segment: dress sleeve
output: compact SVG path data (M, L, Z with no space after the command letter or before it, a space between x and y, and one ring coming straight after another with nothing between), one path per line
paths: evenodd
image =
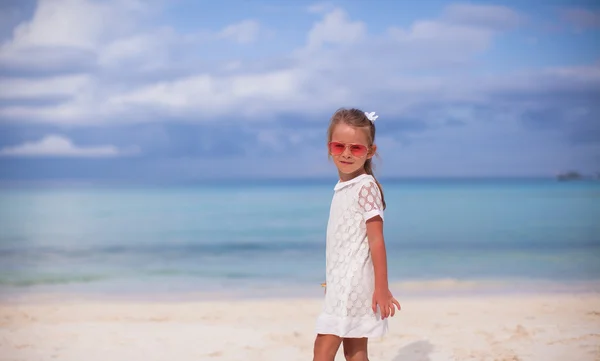
M364 221L366 221L376 216L380 216L383 220L384 214L381 194L379 188L375 182L369 182L363 185L362 185L359 191L358 199L359 209Z

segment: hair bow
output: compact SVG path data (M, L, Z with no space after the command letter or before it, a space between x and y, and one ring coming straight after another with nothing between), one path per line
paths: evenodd
M375 121L378 117L378 115L374 115L377 113L373 112L365 112L366 117L372 122L376 122Z

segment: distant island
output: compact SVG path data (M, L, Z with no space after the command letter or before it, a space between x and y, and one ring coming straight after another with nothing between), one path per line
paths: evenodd
M589 180L600 180L600 173L595 174L597 175L590 176L586 176L576 171L569 171L567 172L558 174L556 177L558 181L569 181L584 180L588 179Z

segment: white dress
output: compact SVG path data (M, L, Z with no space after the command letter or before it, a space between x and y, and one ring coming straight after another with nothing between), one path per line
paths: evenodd
M372 299L374 291L374 270L366 230L366 220L378 215L383 218L383 210L380 191L372 175L363 174L347 181L337 183L334 190L327 229L326 250L326 290L323 308L316 322L316 334L328 334L346 338L382 337L388 330L387 319L382 320L379 310L375 314L372 309Z

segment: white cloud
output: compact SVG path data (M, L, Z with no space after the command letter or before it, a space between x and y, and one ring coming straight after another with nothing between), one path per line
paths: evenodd
M482 27L499 29L512 28L525 22L525 17L513 10L505 6L491 5L478 5L472 4L461 3L449 5L444 12L444 20L457 24L466 25L473 25Z
M104 2L85 0L39 0L32 19L21 23L14 29L12 39L0 45L0 65L15 67L22 66L23 62L30 68L43 68L49 66L45 63L50 60L67 67L83 54L87 54L87 62L101 45L131 32L137 24L133 15L142 13L141 7L137 6L135 1L119 0L111 0ZM30 56L33 54L42 54L43 56Z
M259 22L254 20L246 20L239 23L233 24L226 27L217 35L221 38L230 39L242 44L246 44L254 42L258 39L260 33L261 27Z
M105 45L98 54L98 64L103 67L112 68L132 66L142 66L142 70L147 70L159 67L167 63L169 59L169 44L173 42L176 35L170 28L161 28L151 33L134 34L130 36L117 39Z
M92 49L98 44L105 30L104 23L109 21L109 7L98 3L74 0L40 0L31 21L23 23L15 28L13 40L8 44L18 48L36 46L51 46L72 47Z
M178 33L169 26L149 28L146 21L149 17L160 13L156 1L116 0L97 1L93 0L39 0L32 18L21 23L14 29L12 38L0 45L0 65L20 69L57 69L61 64L65 72L78 71L73 65L86 65L88 71L97 68L133 67L136 71L156 69L173 62L185 46L198 46L208 41L226 39L241 43L249 43L257 40L262 30L258 21L246 20L225 27L219 31L203 31L203 29L187 34Z
M222 46L221 38L245 44L256 41L263 32L262 25L254 20L246 20L214 31L210 30L182 34L169 27L150 29L139 27L139 8L118 12L125 1L100 2L80 0L57 0L64 11L57 12L55 2L44 0L40 4L33 19L19 28L9 45L20 49L32 44L47 47L57 45L77 48L84 53L70 53L73 58L92 51L96 68L80 76L10 80L15 87L0 91L1 98L70 97L62 103L42 106L8 102L0 106L0 118L5 120L77 125L112 123L151 122L176 118L199 122L222 122L228 119L260 121L273 119L282 114L296 113L308 118L327 115L340 106L357 105L383 112L387 118L413 116L422 108L451 106L455 103L493 106L495 93L527 90L530 94L546 92L557 84L598 87L598 79L584 76L598 71L597 65L587 69L569 68L553 73L543 71L487 77L475 75L471 72L476 57L492 46L496 35L522 21L523 16L506 7L461 4L449 6L435 18L417 20L405 27L390 27L377 33L370 33L366 22L351 17L341 9L322 4L312 8L320 17L307 32L305 43L277 59L259 55L254 63L238 56L216 60L214 67L207 66L211 46ZM93 19L86 21L91 11L97 11L100 19L112 16L127 18L129 26L121 27ZM78 16L69 32L61 30L62 23L70 20L71 12ZM264 62L273 60L277 67L270 67ZM573 76L569 71L579 72L582 76ZM105 74L112 74L113 78L105 79ZM61 57L53 61L61 65Z
M458 55L462 59L469 60L474 53L483 51L490 46L494 34L493 31L465 25L447 23L436 21L418 21L409 29L396 28L394 27L389 29L390 36L400 45L417 52L420 56L429 51L434 50L444 56L447 61L449 56L453 58Z
M534 92L544 92L551 84L570 82L577 85L591 80L586 77L575 78L568 74L556 74L543 71L527 75L536 78L535 82L524 83L522 74L478 78L460 72L441 76L412 75L412 69L419 68L434 71L458 64L470 64L472 56L485 50L490 46L496 31L492 29L463 25L437 20L417 21L408 29L391 28L383 36L368 36L365 24L352 20L339 8L327 14L313 26L307 37L306 45L294 53L294 61L288 66L277 70L248 73L239 63L235 74L215 74L208 72L172 81L166 81L142 87L132 91L113 95L108 99L107 108L148 108L170 115L195 118L199 121L215 121L226 116L260 119L270 118L281 113L297 113L308 115L324 114L342 105L355 104L367 104L387 113L388 117L405 115L419 105L448 102L468 102L478 105L492 100L491 93L499 91L521 90L526 85Z
M103 109L114 109L149 108L166 114L183 116L196 113L198 121L215 119L221 116L236 115L265 119L284 112L298 112L308 115L321 113L346 104L370 98L367 94L385 90L403 97L403 102L385 105L391 111L410 104L416 97L434 95L444 91L444 86L439 79L419 77L404 74L398 66L398 59L377 52L389 48L397 48L400 54L404 48L415 57L431 52L453 52L454 58L467 56L471 52L483 49L490 43L492 31L434 22L417 22L409 31L393 28L381 38L368 39L366 24L349 19L346 13L340 9L334 9L313 26L308 35L306 45L298 49L293 55L295 60L291 66L276 70L251 73L246 71L240 63L236 63L236 73L218 75L207 72L171 81L165 81L149 85L133 90L110 95ZM460 92L453 91L450 96L457 97ZM407 63L399 62L407 70ZM401 54L402 59L411 57Z
M438 81L402 75L401 71L407 67L408 52L419 64L424 54L441 53L439 58L449 57L444 52L452 51L456 54L453 58L469 56L464 48L483 49L490 41L490 31L441 23L436 21L418 22L409 30L393 29L379 37L369 37L365 22L350 19L342 9L334 8L329 12L322 14L322 19L314 24L308 33L306 43L290 55L290 65L276 70L248 71L242 63L236 62L229 75L200 70L174 80L167 79L134 87L117 79L109 85L91 81L78 87L74 84L51 84L46 78L27 81L31 89L41 88L48 89L55 88L57 93L66 94L76 92L68 102L43 107L7 106L0 108L0 116L17 120L29 120L68 124L75 124L117 121L143 121L153 110L157 112L152 118L162 115L187 117L195 113L198 121L231 115L262 118L288 112L314 114L369 97L364 95L389 89L399 95L409 91L422 95L431 84L437 93ZM93 21L89 24L74 23L85 29L72 39L66 33L59 31L47 40L41 34L42 30L53 31L44 24L53 24L57 21L53 6L43 1L39 7L33 20L21 28L30 30L31 35L14 36L13 43L21 43L30 38L33 43L72 45L84 49L90 47L98 49L98 65L113 68L125 66L132 69L156 69L173 64L171 45L176 42L193 43L193 38L179 39L179 34L168 28L143 33L126 32L120 37L113 37L103 34L102 27ZM260 32L260 24L250 20L228 26L216 33L206 33L199 37L205 40L211 36L231 39L243 43L254 41ZM63 6L72 6L73 13L80 14L91 11L112 14L114 7L96 9L97 3L88 3L82 0L61 0ZM102 44L101 39L111 40Z
M75 145L70 139L60 135L51 134L46 136L38 141L26 142L20 145L10 147L6 147L0 150L0 156L15 156L38 157L83 157L96 158L113 157L138 154L139 150L137 148L125 149L121 149L112 145L94 146L85 147Z
M6 77L0 79L2 86L0 89L0 99L29 98L34 98L71 96L75 96L79 93L86 90L84 89L91 84L89 75L68 75L66 76L58 76L45 78L44 81L28 78L23 79Z
M586 29L600 28L600 10L591 10L580 8L570 8L562 10L562 15L563 19L572 25L576 30L580 31Z
M323 156L322 147L310 148L322 140L322 133L303 120L323 122L339 106L357 106L380 113L378 140L385 175L401 175L407 170L415 174L495 173L520 165L523 174L542 173L556 165L587 164L599 148L575 146L564 141L572 133L592 137L597 127L589 122L598 113L591 100L600 90L600 64L505 72L514 62L493 69L502 59L489 60L486 53L495 46L496 39L528 19L506 6L452 4L433 16L401 25L372 24L358 12L350 14L326 2L310 7L291 5L300 16L299 25L315 17L316 21L305 29L293 28L293 38L283 31L266 42L268 19L244 20L212 29L192 28L183 33L164 18L157 22L142 21L152 6L137 6L133 0L41 0L33 18L19 26L11 39L0 46L0 67L7 76L0 79L0 122L41 122L71 126L104 125L126 132L155 127L179 128L171 122L212 122L205 128L221 129L219 123L239 122L248 132L249 155L258 149L274 156L266 160L258 155L245 159L246 168L240 168L240 158L197 160L193 154L163 165L178 167L174 173L202 176L208 167L218 173L252 174L258 161L270 175L318 173L329 175L332 169L325 159L316 166L313 160ZM43 139L0 150L2 156L112 157L136 154L137 148L122 149L112 145L85 147L57 134ZM147 154L169 154L169 147L180 147L177 154L189 152L187 146L180 148L181 134L164 131L145 136L146 142L135 140ZM298 162L282 162L276 157L296 141L309 148ZM558 129L523 128L523 119L529 111L538 120L564 124ZM583 26L594 27L597 14L585 11L564 13ZM220 136L208 131L202 133L210 142L199 141L197 147L209 152ZM286 125L269 123L274 119L294 119L303 129L290 133ZM129 127L132 122L151 122L155 125ZM444 126L452 121L461 126Z
M366 26L363 22L357 21L351 21L343 10L337 8L325 14L323 20L315 24L308 34L308 42L307 47L310 49L316 49L328 44L351 44L356 43L364 39L366 35Z
M310 13L320 14L329 12L335 9L335 6L330 2L319 2L321 3L317 3L310 5L306 10Z

